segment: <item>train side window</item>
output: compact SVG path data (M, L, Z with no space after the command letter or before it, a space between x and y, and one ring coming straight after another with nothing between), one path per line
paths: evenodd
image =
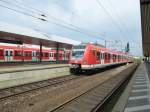
M55 59L56 58L56 54L54 54Z
M45 53L45 57L48 57L49 55L49 53Z
M39 56L40 54L40 52L36 52L36 56Z
M0 56L3 56L3 50L0 50Z
M102 59L104 59L104 53L102 53Z
M105 53L102 53L103 59L105 59Z
M28 51L24 54L27 56L31 56L31 52Z
M10 51L10 56L13 56L13 51Z
M58 54L60 58L62 55L62 54Z
M43 52L42 53L42 57L44 57L45 56Z
M34 52L32 52L32 57L34 57Z
M21 54L21 51L15 51L14 54L16 56L21 56L22 52Z
M102 53L100 53L100 59L102 59Z
M114 59L116 59L116 55L114 55Z
M107 59L107 53L105 53L105 59Z
M109 53L108 55L108 59L112 58L111 57Z
M51 53L51 57L53 57L53 53Z
M25 56L28 56L28 52L25 52Z
M97 52L96 59L99 60L100 60L100 52Z
M8 56L8 51L5 51L5 56Z

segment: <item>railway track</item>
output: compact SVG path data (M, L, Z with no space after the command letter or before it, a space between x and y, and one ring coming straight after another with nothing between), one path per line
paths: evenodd
M24 93L25 93L33 91L44 88L57 85L60 84L73 80L83 77L83 76L67 75L68 76L64 76L50 79L38 82L31 83L23 85L12 87L4 89L1 89L0 92L0 100L4 100L10 97L20 95Z
M117 75L107 80L102 83L97 85L89 90L80 95L73 98L69 100L55 108L47 112L105 112L105 107L108 102L110 102L110 101L122 88L130 78L135 70L136 70L137 65L135 66L133 66L127 70L124 70Z
M82 77L84 77L83 73L82 75L70 75L59 77L46 80L37 82L29 83L30 84L25 84L21 85L8 88L4 89L0 89L0 100L4 100L10 97L20 95L24 93L30 92L36 90L42 89L43 88L52 86L60 84L73 80L78 79ZM103 71L108 70L111 68L107 68L107 70L106 68L100 72L105 72ZM42 68L45 69L49 69L47 68Z

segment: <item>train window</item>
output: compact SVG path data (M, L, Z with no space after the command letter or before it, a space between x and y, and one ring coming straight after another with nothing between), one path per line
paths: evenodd
M44 53L46 58L47 57L49 56L49 53Z
M25 52L25 56L31 56L31 52L27 52L29 51Z
M112 58L111 57L110 53L109 55L108 53L108 59Z
M42 57L45 57L45 53L41 52L43 53L41 53Z
M51 53L51 57L53 57L53 53Z
M3 56L3 50L0 50L0 56Z
M21 51L15 51L14 54L16 56L21 56L22 52L21 54Z
M103 52L102 55L103 59L105 59L105 54Z
M105 55L105 59L107 59L107 53L103 54Z
M13 51L10 51L10 56L13 56Z
M59 57L62 57L62 54L59 54Z
M34 52L32 52L32 57L35 57L36 55L36 53Z
M115 59L115 55L113 53L112 55L112 59Z
M97 60L100 60L100 52L97 52L96 57Z
M5 56L8 56L8 51L5 51Z
M119 54L119 59L121 59L121 56Z
M84 53L84 51L73 51L72 54L72 56L76 58L80 58L83 57Z
M40 52L36 52L36 56L39 56L40 54Z
M102 53L100 53L100 59L104 58L102 57Z
M54 54L55 59L56 58L56 54Z
M115 55L115 59L117 59L117 55Z

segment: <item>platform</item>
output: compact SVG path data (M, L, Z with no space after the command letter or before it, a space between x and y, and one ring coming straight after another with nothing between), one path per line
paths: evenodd
M61 77L59 76L69 75L69 68L67 64L51 64L47 65L32 65L18 66L14 67L16 66L10 67L1 67L0 70L0 89L16 86L29 83L45 80L52 78Z
M150 63L148 63L142 62L139 67L138 67L131 80L127 86L123 93L114 107L112 112L124 112L122 111L127 112L150 112Z
M17 72L26 71L37 70L48 69L62 67L67 67L70 65L66 64L35 64L33 65L21 65L17 66L19 65L15 66L16 65L12 66L1 66L0 69L0 74L7 73Z
M150 83L149 78L148 74L149 76L150 74L147 73L147 70L150 69L148 66L150 66L150 63L144 64L146 63L142 63L137 70L135 74L136 76L134 82L132 86L132 90L130 91L130 95L127 102L124 112L150 112Z

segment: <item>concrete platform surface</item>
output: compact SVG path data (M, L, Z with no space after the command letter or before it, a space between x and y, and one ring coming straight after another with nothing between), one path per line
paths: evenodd
M143 61L137 69L129 83L123 93L120 97L118 101L115 105L112 111L113 112L150 112L150 72L147 71L150 71L150 63L145 63Z
M130 95L127 102L124 112L150 112L150 82L149 78L150 74L148 74L148 70L150 69L148 66L150 64L142 63L141 64L137 70L135 74L136 75L134 81L133 86L132 84L132 88L130 92Z
M69 67L69 65L67 64L38 64L36 65L27 65L13 66L1 66L0 69L0 74L8 73L17 72L25 71L38 70L47 69L61 67Z
M39 65L40 64L36 65L32 65L34 66L30 65L22 66L4 67L0 68L0 89L2 89L6 88L20 85L34 82L45 80L52 78L54 78L66 75L70 75L69 71L69 67L68 64L57 64L41 65L43 64Z

